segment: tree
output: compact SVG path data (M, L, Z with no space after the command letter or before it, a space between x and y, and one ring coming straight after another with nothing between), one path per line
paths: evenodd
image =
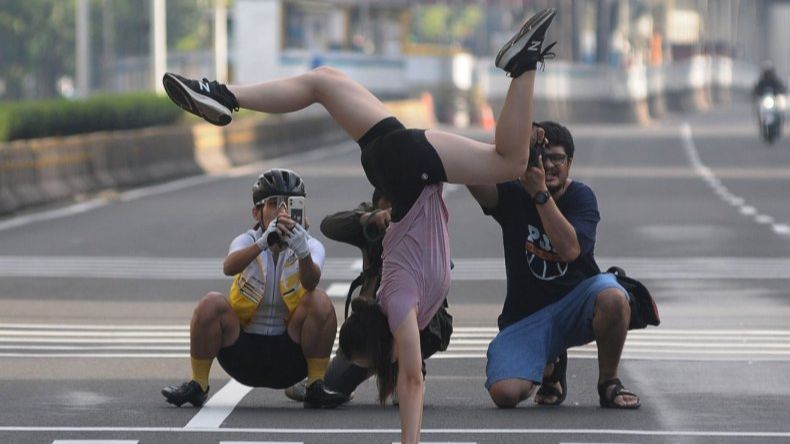
M6 84L5 98L13 99L53 97L57 95L57 80L65 74L73 72L75 39L74 25L75 17L75 2L60 0L3 0L3 6L0 10L0 75Z

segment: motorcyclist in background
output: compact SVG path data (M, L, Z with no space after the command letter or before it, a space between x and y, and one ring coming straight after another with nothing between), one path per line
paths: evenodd
M762 64L762 71L757 83L753 90L753 97L755 101L758 122L761 136L767 143L771 144L781 137L782 129L784 122L784 114L786 106L786 100L785 95L787 91L786 86L776 73L775 69L772 62L767 61Z
M764 62L762 66L762 70L758 81L753 90L753 95L756 99L767 93L772 93L777 96L780 95L785 95L787 91L786 86L776 73L775 69L772 62Z

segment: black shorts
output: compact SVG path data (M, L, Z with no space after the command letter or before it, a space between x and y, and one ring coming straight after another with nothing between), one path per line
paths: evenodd
M242 384L253 387L262 387L278 389L289 387L307 377L307 364L300 345L294 342L287 333L275 336L271 336L247 333L241 329L239 337L233 344L220 350L217 359L221 366L229 375Z
M358 143L362 149L361 158L362 165L369 182L375 187L381 190L385 197L393 204L392 215L393 222L402 219L417 199L425 185L448 181L440 158L434 147L427 141L424 129L407 129L394 117L388 117L377 123L359 139Z

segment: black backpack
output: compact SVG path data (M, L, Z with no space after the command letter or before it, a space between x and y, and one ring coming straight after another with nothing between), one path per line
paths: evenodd
M658 326L660 323L659 313L655 302L647 288L639 281L633 278L626 276L626 272L621 268L616 266L612 266L606 272L614 274L619 284L623 286L630 296L629 304L631 311L631 316L629 324L629 330L636 329L642 329L649 325Z

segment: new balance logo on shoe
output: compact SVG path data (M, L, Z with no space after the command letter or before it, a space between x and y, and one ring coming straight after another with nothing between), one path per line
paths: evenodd
M210 93L209 81L208 83L208 81L204 79L203 81L199 81L200 89L205 91L206 93Z
M540 51L542 40L537 40L529 43L528 51Z

